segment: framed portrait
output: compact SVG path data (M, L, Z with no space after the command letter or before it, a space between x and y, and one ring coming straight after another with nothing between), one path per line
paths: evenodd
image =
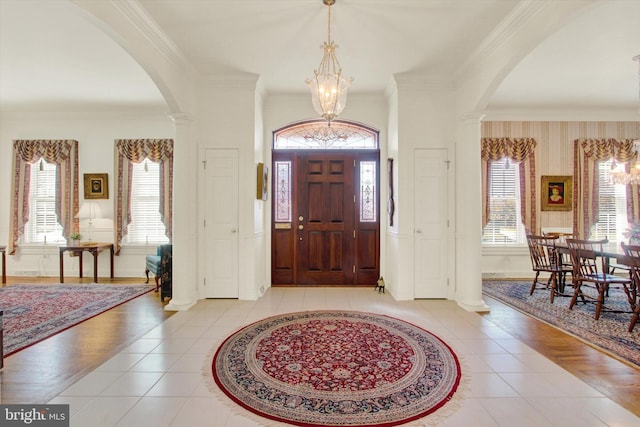
M256 196L258 200L266 201L268 194L268 167L262 163L258 163L257 172L257 192Z
M541 176L541 211L572 211L572 176Z
M109 199L108 186L108 174L104 173L105 174L84 174L84 199Z

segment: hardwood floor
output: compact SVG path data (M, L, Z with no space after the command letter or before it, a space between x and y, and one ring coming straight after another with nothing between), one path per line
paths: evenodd
M169 300L161 303L159 293L152 291L79 324L5 358L4 367L0 373L0 402L4 404L17 403L45 403L86 374L96 368L138 338L174 314L163 309ZM7 285L18 283L58 283L58 278L41 278L7 277ZM128 278L110 279L100 278L101 283L144 283L145 278ZM65 283L91 283L92 279L69 278L65 278Z
M640 369L617 359L584 343L580 340L557 329L547 324L534 319L497 301L485 295L484 300L490 306L491 311L483 316L569 372L631 412L640 417Z
M162 309L168 300L163 303L156 292L151 292L106 312L6 358L4 368L0 373L1 386L0 403L45 403L80 378L103 363L138 338L173 314ZM615 359L544 323L540 322L487 297L486 301L492 312L482 315L605 395L636 415L640 417L640 370ZM57 282L56 278L38 279L34 280L22 277L8 277L8 283L37 283ZM128 279L113 279L112 283L132 283L143 282L141 278Z

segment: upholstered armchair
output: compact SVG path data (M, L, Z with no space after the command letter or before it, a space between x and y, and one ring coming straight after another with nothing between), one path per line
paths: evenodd
M156 293L160 288L161 292L161 297L163 301L166 296L171 297L172 279L172 244L158 245L156 255L150 255L146 256L146 267L145 272L147 279L146 283L149 283L149 272L153 273L156 285Z
M161 277L160 281L161 291L161 298L163 301L165 297L172 297L172 244L160 245L161 271Z

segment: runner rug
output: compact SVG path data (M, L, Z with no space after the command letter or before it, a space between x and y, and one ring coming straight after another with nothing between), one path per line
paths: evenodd
M140 285L85 284L46 284L42 285L18 284L0 288L0 310L3 310L4 332L4 355L7 356L53 335L154 289L156 286Z
M237 404L262 417L299 426L394 426L423 417L441 408L452 398L460 383L461 371L458 358L447 344L431 333L414 325L391 317L369 313L348 311L312 311L280 315L262 320L245 327L227 338L216 351L212 364L213 378L222 391Z
M591 345L605 351L614 356L640 367L640 329L636 327L633 332L627 332L632 313L622 313L602 312L598 321L594 319L595 309L594 304L584 304L579 301L570 311L568 307L571 298L562 298L556 297L553 305L549 301L549 291L537 290L530 296L531 281L516 280L512 281L502 280L483 280L483 292L487 295L493 297L522 312L547 323L574 336ZM624 310L630 310L626 297L622 292L611 291L605 305L611 309ZM584 292L589 291L583 287Z

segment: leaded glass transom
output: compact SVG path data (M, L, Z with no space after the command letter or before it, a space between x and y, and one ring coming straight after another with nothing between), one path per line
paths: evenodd
M274 149L378 149L378 135L377 131L358 124L334 120L335 121L329 122L322 120L315 120L300 123L278 130L274 132Z

